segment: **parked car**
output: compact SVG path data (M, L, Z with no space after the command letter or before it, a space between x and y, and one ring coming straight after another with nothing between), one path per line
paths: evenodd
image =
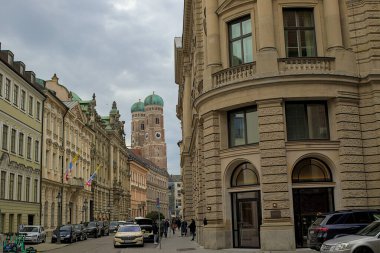
M45 232L43 227L38 225L25 225L21 231L19 231L19 233L25 235L25 243L37 243L45 242L46 240L46 232Z
M83 224L74 224L74 230L75 228L77 234L78 240L83 241L83 240L87 240L87 235L86 230Z
M307 241L310 248L314 249L319 250L322 244L326 241L335 237L339 235L348 235L356 233L365 227L372 222L380 219L380 210L347 210L341 211L319 215L312 225L308 228L308 237Z
M380 252L380 221L375 221L354 235L350 235L336 238L336 239L329 240L323 243L321 247L321 253L331 253L335 252L344 253L375 253Z
M114 247L116 248L120 246L133 245L138 245L142 247L144 246L144 236L140 226L136 224L137 225L126 225L120 226L117 232L114 237Z
M67 242L72 243L77 241L78 239L78 234L73 225L67 224L69 225L64 225L59 228L60 241L63 242ZM52 243L53 243L57 242L58 238L57 239L58 233L58 229L57 229L53 231L52 239Z
M100 221L98 222L99 226L99 227L101 231L101 236L109 235L110 233L109 229L109 225L108 221Z
M101 232L98 222L94 221L87 223L86 230L87 236L91 236L97 238L101 236Z
M109 230L111 233L115 233L118 229L120 224L119 221L111 221L109 226Z
M143 232L144 236L144 241L154 241L153 229L152 224L153 226L153 222L152 219L141 217L136 217L135 219L135 223L139 225L140 225L141 228Z

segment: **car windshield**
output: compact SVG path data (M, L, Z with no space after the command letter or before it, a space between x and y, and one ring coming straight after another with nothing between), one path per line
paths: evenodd
M21 232L38 232L38 227L24 227Z
M70 231L71 230L71 226L62 226L61 228L60 226L60 231Z
M119 221L118 224L121 225L133 224L133 222L131 223L132 222Z
M97 223L100 225L98 226L103 226L103 222L101 221Z
M123 226L119 228L118 232L140 232L141 230L142 229L138 226Z
M357 235L366 236L376 236L379 232L380 234L380 222L374 222L372 223L357 233Z
M94 222L90 222L89 224L88 222L88 227L96 227L96 223Z
M111 223L110 221L110 226L117 226L119 223L116 221L112 221Z
M73 228L77 229L81 229L81 225L79 224L73 226L75 227Z

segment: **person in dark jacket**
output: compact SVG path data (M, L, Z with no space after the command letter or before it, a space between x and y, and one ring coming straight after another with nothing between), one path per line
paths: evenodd
M190 232L192 235L192 239L191 239L193 242L196 234L196 227L195 220L193 219L191 219L191 222L189 226Z
M154 221L152 225L152 230L154 237L154 244L158 244L158 227L155 221Z

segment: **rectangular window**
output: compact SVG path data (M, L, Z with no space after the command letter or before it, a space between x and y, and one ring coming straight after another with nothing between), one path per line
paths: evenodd
M33 201L36 202L37 202L38 190L38 179L35 179L34 182L34 186L33 197Z
M32 143L32 139L33 138L29 137L27 139L27 158L30 159L31 159L31 153Z
M40 115L41 117L41 111L40 113L41 108L41 104L38 100L37 102L36 112L36 116L37 120L41 120Z
M5 199L6 180L6 173L5 171L1 171L0 187L0 197L1 199Z
M251 21L250 15L245 17L241 18L231 22L228 24L229 30L229 39L230 61L230 66L236 66L241 64L253 62L252 34Z
M25 195L25 201L28 202L29 202L30 198L29 199L30 195L30 188L31 180L28 176L26 179Z
M19 144L18 149L20 157L21 156L23 156L24 140L24 134L20 132L19 135Z
M10 101L10 97L11 81L7 78L6 77L5 92L5 99L9 101Z
M2 147L4 150L8 150L8 127L7 125L3 125L2 143Z
M34 152L35 156L35 161L38 162L39 160L39 141L36 140L35 143L35 145L34 150L35 148Z
M12 153L16 153L16 135L17 133L15 129L12 129L11 132L11 151Z
M33 97L31 96L29 96L29 115L31 115L32 117L33 113Z
M3 76L4 75L0 74L0 97L4 96L3 95Z
M229 117L229 143L230 147L238 146L243 145L257 143L259 142L259 137L258 118L257 107L253 107L249 108L242 109L235 111L229 112L228 119Z
M20 175L18 176L17 189L17 200L20 201L21 201L22 191L22 176Z
M19 91L19 87L18 85L14 85L13 94L13 104L17 106L18 106L18 99Z
M287 136L288 140L298 140L321 139L329 139L328 115L327 110L327 106L326 102L320 101L311 101L309 102L287 102L285 112L286 110L286 114Z
M285 44L287 57L315 57L317 53L316 48L315 29L314 22L313 9L309 9L295 8L296 9L285 8L283 11L284 31L285 35Z
M12 200L14 199L14 186L15 174L11 173L10 174L9 189L9 198L7 199Z
M21 90L21 109L25 111L26 94L27 93L23 90Z

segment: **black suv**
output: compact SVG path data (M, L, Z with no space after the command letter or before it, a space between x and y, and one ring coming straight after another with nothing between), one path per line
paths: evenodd
M108 221L98 221L99 227L100 231L101 229L101 234L102 236L109 235L110 233L109 229L109 225Z
M85 230L87 234L87 236L94 236L92 237L97 238L101 236L101 230L99 226L98 222L94 221L90 222L89 222L86 227Z
M331 239L335 237L343 235L354 234L366 226L370 223L376 220L380 220L380 210L343 210L341 211L319 215L318 214L317 218L309 228L308 231L308 237L307 242L309 247L313 249L319 250L324 241Z

